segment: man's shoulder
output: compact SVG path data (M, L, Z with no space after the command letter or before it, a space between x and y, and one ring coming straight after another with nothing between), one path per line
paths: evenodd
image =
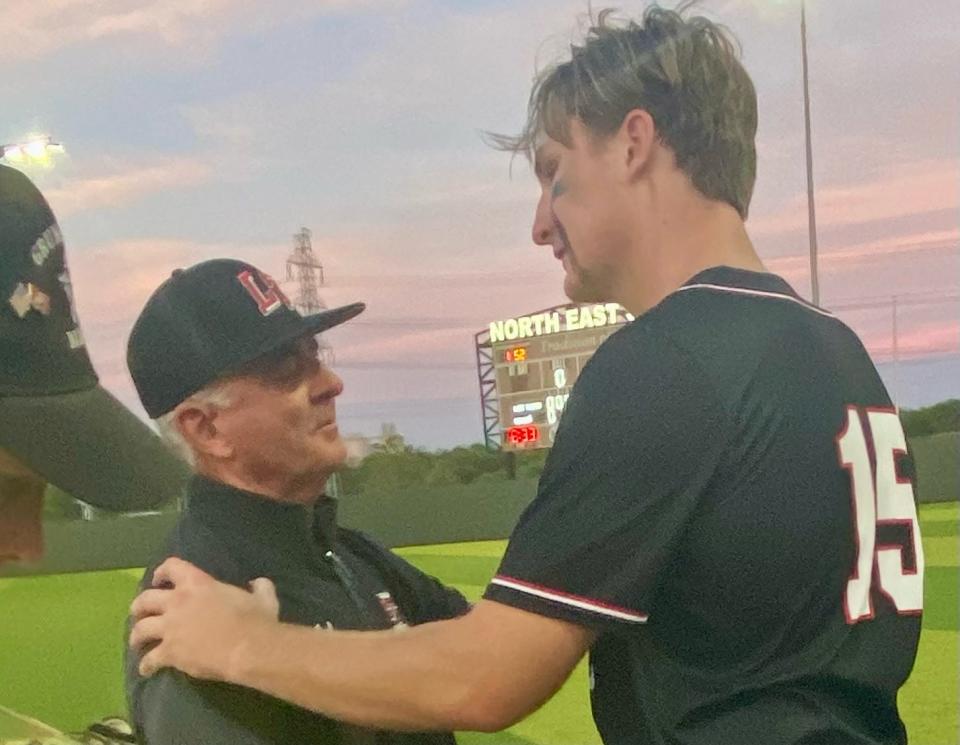
M358 557L366 560L383 561L395 566L411 566L405 559L394 553L390 549L377 539L361 530L339 526L337 530L337 540Z
M241 585L246 581L239 560L233 547L220 535L201 522L193 519L186 513L181 515L169 533L163 549L147 567L141 582L142 586L148 585L152 580L153 572L167 559L173 557L184 559L219 580L232 584Z

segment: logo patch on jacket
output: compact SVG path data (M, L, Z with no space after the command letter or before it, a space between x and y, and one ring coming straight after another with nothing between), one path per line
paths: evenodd
M408 624L399 607L390 593L386 591L375 594L386 616L394 628L407 628Z

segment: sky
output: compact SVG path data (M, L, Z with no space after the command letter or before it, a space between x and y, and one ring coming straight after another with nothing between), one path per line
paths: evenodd
M25 169L47 196L62 226L82 326L102 384L143 417L123 362L127 333L148 295L175 268L223 255L247 260L282 280L294 233L308 226L327 281L320 294L328 306L363 300L368 312L326 335L347 386L337 408L342 432L374 435L389 421L414 445L435 448L480 441L483 435L473 336L492 322L563 303L561 267L529 238L537 186L527 163L487 147L481 133L518 131L535 71L563 56L582 28L587 3L562 0L84 0L4 0L0 33L0 143L16 142L33 133L48 133L67 147L54 167ZM960 4L943 0L806 0L821 300L861 334L900 406L916 407L960 395ZM698 11L728 26L738 37L759 97L758 179L747 227L766 265L810 297L798 0L702 0Z

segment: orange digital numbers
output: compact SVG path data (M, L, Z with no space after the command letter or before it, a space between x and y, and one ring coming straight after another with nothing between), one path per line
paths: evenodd
M525 362L527 359L527 347L516 347L516 348L505 350L504 357L505 362Z

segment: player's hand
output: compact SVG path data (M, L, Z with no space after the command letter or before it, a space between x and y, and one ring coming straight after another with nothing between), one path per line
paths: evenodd
M131 613L135 621L129 640L132 649L145 651L139 665L139 674L149 677L163 667L174 667L193 677L214 680L228 680L234 663L257 625L276 623L279 607L274 586L270 580L261 577L250 583L250 591L219 582L191 564L178 558L170 558L158 567L153 576L153 589L145 590L131 604Z

